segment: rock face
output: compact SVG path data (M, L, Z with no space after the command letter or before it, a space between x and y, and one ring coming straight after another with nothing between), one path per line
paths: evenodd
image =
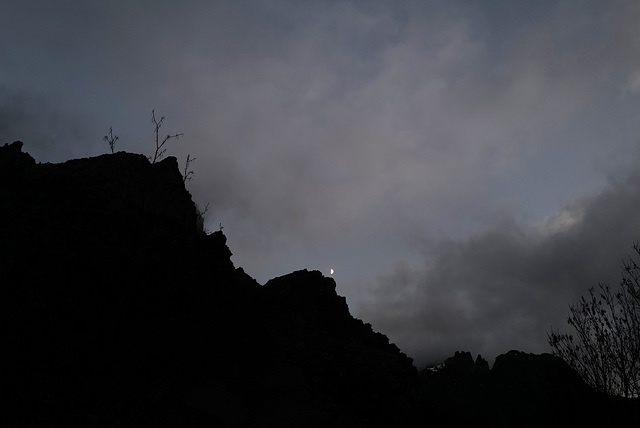
M198 214L172 157L152 165L143 155L119 153L55 164L37 164L18 142L0 147L0 305L4 316L1 426L186 426L371 427L475 424L482 426L596 426L606 421L639 423L637 400L618 400L593 393L565 363L549 355L536 356L514 352L498 357L492 371L484 359L462 352L447 360L442 371L418 373L409 358L380 333L350 315L346 300L337 294L335 281L315 271L299 271L273 279L262 286L233 263L223 233L202 234Z
M371 326L353 318L349 313L345 298L336 294L334 280L323 276L319 271L309 272L304 270L270 280L263 287L266 326L272 335L270 342L275 344L273 357L291 373L297 373L297 380L305 379L305 386L298 384L297 388L306 392L295 400L305 400L294 407L315 413L320 409L331 409L330 414L348 415L349 424L344 418L326 420L318 425L331 426L409 425L413 414L413 400L417 392L417 372L409 359L383 335L372 331ZM279 404L290 403L290 398ZM294 384L298 381L289 379Z
M607 396L597 393L585 384L578 374L559 358L549 354L534 355L516 351L511 351L497 357L492 370L479 355L474 364L471 354L467 352L459 352L445 361L444 366L438 370L425 370L421 373L426 396L430 398L425 401L431 421L450 426L463 426L468 425L506 427L514 426L525 427L607 426L614 424L637 425L640 421L639 401Z
M383 336L350 315L345 299L336 294L334 281L316 272L300 271L272 280L263 287L233 264L223 233L204 234L199 228L196 208L184 186L174 157L152 165L144 156L119 153L55 164L38 164L15 143L0 147L0 195L4 207L0 213L0 278L4 278L0 293L5 319L10 321L3 348L8 361L2 376L6 398L0 425L107 426L380 426L384 423L402 423L412 415L403 396L413 396L418 373L409 359Z
M444 365L444 373L448 374L451 376L459 378L466 378L474 376L483 376L489 373L489 367L488 362L478 355L474 363L474 361L470 352L463 352L457 351L454 356L445 360Z

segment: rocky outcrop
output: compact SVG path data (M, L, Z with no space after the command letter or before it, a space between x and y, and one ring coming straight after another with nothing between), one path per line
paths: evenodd
M349 420L352 424L366 426L410 426L414 413L417 394L417 372L412 364L412 360L405 355L382 334L373 332L371 326L353 318L349 313L345 298L336 294L334 280L323 276L320 272L303 270L270 280L263 288L265 314L264 321L270 335L270 343L277 343L271 358L286 367L293 368L299 380L304 379L304 386L298 385L297 390L305 393L297 396L298 407L317 413L320 408L331 409L333 415L340 415L338 419L327 421L329 425L343 425L340 419Z
M446 359L443 365L443 373L456 378L467 378L477 376L485 376L489 371L489 366L487 361L480 355L476 356L475 363L470 352L456 351L453 357Z
M400 398L415 395L416 371L410 360L383 336L350 315L345 299L336 294L334 281L316 272L299 271L273 280L263 287L234 265L223 233L203 234L197 227L197 212L172 157L153 165L142 155L119 153L55 164L38 164L15 143L0 147L0 195L4 204L0 216L0 278L4 278L0 298L9 327L3 337L6 363L2 383L5 397L1 425L111 426L380 426L384 423L403 423L413 420L411 402Z
M640 422L640 409L637 401L607 396L598 393L586 385L579 375L562 360L550 354L529 354L518 351L511 351L497 357L491 371L479 355L474 363L470 352L458 352L446 361L439 370L424 370L421 374L426 396L431 398L425 401L431 420L449 426L463 426L467 424L498 427L589 426L604 426L614 422L618 424L635 424Z
M350 314L346 300L337 294L335 281L316 271L299 271L270 280L263 286L234 265L222 231L206 235L198 226L198 214L172 157L153 165L142 155L119 153L55 164L37 164L18 142L0 147L0 304L4 316L1 426L248 426L309 427L463 426L595 426L640 423L638 402L596 395L564 362L550 355L531 355L513 351L497 358L492 371L485 360L462 351L446 361L441 370L417 372L410 359L384 336Z
M205 383L228 365L248 365L249 346L237 337L251 338L252 332L247 323L234 321L244 315L235 302L254 302L260 286L232 264L223 234L204 235L196 229L196 210L178 172L175 158L152 165L144 156L122 153L69 161L61 164L39 164L20 151L21 143L0 147L0 162L3 176L0 185L3 209L0 213L1 260L0 273L3 283L0 293L5 319L12 320L5 336L7 367L3 383L8 390L7 413L2 415L17 424L86 425L112 426L138 420L152 421L168 412L179 412L187 419L191 417L211 417L184 404L179 393L196 379Z

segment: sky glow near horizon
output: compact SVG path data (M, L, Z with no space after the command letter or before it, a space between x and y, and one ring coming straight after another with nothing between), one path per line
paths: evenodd
M106 154L110 149L102 138L111 126L119 138L115 149L153 155L154 139L151 110L166 118L161 131L185 136L167 143L167 155L177 157L182 168L188 153L197 159L192 165L195 174L187 187L200 207L209 204L205 226L215 231L222 222L235 263L260 282L300 269L334 270L338 293L346 296L352 313L385 334L420 365L438 362L460 349L482 354L489 360L511 349L547 353L546 333L552 326L566 329L567 306L599 281L617 283L621 259L630 253L639 231L640 178L638 149L640 98L640 4L634 1L590 2L554 1L248 1L162 1L7 1L0 16L0 144L22 139L25 150L42 163Z

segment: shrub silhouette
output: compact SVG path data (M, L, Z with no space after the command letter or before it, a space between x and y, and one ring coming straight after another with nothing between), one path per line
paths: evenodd
M635 260L630 256L622 265L622 278L618 289L613 289L607 285L599 283L597 288L590 288L588 298L582 296L578 303L569 307L568 323L575 329L576 336L570 333L561 333L557 330L547 334L554 354L560 357L581 374L584 380L599 391L609 394L627 397L638 397L640 393L640 268ZM637 242L632 246L638 256L640 254L640 246Z

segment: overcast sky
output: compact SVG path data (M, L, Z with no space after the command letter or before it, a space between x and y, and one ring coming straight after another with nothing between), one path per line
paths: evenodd
M567 306L599 281L617 283L620 263L640 236L639 114L640 110L640 4L636 1L336 1L332 0L216 1L54 1L4 0L0 17L0 143L21 139L38 162L53 162L108 153L109 147L102 139L111 125L118 138L116 149L153 155L154 139L151 110L166 118L161 131L185 136L168 144L167 155L176 156L182 166L188 153L196 159L188 188L199 206L209 205L205 225L212 231L222 224L235 262L260 282L302 268L334 271L338 292L347 297L352 313L386 334L421 366L465 349L492 358L511 349L547 353L546 333L552 326L566 329Z

